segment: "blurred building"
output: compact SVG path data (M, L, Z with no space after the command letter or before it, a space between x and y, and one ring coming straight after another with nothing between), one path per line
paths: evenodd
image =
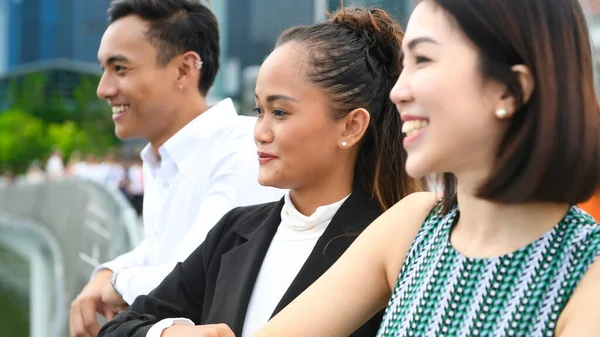
M42 73L49 78L47 84L50 90L59 92L68 100L74 87L78 85L82 75L101 75L96 56L100 40L106 26L106 10L110 0L0 0L0 107L5 106L9 84L15 81L21 81L27 74Z
M96 54L100 39L106 26L106 11L109 0L2 0L7 3L9 35L8 42L8 67L10 68L25 64L34 63L41 61L61 58L93 63L97 63Z
M106 24L106 11L110 0L0 0L0 75L8 71L43 65L62 64L74 60L79 68L90 70L97 68L96 52ZM213 0L206 1L216 14L221 24L222 48L222 67L211 94L213 99L229 96L242 103L246 101L244 93L252 92L257 68L272 49L278 35L289 26L300 24L308 24L325 19L327 11L339 8L340 0ZM345 6L358 6L373 5L386 9L404 25L416 1L412 0L344 0ZM600 27L598 18L600 14L600 0L580 0L589 19L594 45L600 45Z
M0 74L8 69L8 65L9 29L9 1L0 1Z
M239 112L243 114L249 113L254 104L254 88L258 67L272 50L275 42L280 33L290 27L296 25L309 24L326 19L326 10L333 11L339 7L340 0L306 0L302 1L290 0L213 0L213 5L222 26L222 41L223 49L222 68L214 94L233 97L240 103ZM414 5L415 0L345 0L345 6L376 6L387 10L404 25Z
M106 25L106 11L110 0L0 0L0 74L8 72L13 75L15 69L62 64L71 60L77 61L77 66L90 70L97 66L96 55L100 40ZM272 49L277 36L288 27L299 24L308 24L324 19L326 9L336 9L339 5L339 0L306 0L302 1L290 0L214 0L208 2L220 20L223 52L222 68L214 88L210 93L217 98L228 95L241 100L244 89L244 69L250 69L245 72L253 74L253 67L259 65ZM412 7L413 0L345 0L346 6L377 5L390 11L400 20L404 22Z

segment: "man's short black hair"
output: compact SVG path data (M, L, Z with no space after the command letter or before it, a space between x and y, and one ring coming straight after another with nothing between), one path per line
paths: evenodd
M196 0L112 0L108 12L109 24L127 16L136 15L149 23L147 34L149 39L157 48L159 64L165 65L176 56L189 51L197 52L203 62L199 84L199 90L205 96L213 84L219 68L220 49L219 44L219 29L217 20L211 10Z

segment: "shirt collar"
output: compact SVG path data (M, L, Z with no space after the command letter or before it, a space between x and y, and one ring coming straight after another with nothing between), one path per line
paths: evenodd
M349 195L338 201L328 205L324 205L317 207L314 213L309 216L304 215L297 210L291 199L290 192L287 192L284 198L285 202L281 212L282 225L280 229L284 228L290 232L295 232L310 231L320 226L327 225L340 208L344 202L348 199Z
M150 168L155 173L161 163L173 162L177 170L181 170L185 168L186 164L190 162L195 158L189 153L192 146L195 152L199 148L203 148L211 143L209 141L217 132L219 128L229 123L237 117L237 113L234 105L231 99L227 98L214 105L191 121L165 142L158 150L161 159L156 155L152 149L151 144L147 144L140 154L142 159Z

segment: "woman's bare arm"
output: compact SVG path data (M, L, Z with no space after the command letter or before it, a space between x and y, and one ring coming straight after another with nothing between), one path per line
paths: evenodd
M567 305L561 314L555 331L557 337L600 337L600 259L597 259L588 270L574 292Z
M422 192L413 194L405 198L374 221L356 240L338 261L320 278L257 333L253 337L288 336L286 337L324 337L347 336L363 324L386 305L396 281L405 256L418 230L437 200L433 193Z

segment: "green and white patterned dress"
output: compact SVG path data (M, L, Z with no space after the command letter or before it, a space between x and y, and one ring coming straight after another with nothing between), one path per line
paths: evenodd
M529 245L509 255L485 259L466 258L450 245L449 235L458 213L457 205L446 216L441 213L442 206L440 201L432 210L417 235L407 255L378 333L377 337L426 336L444 337L475 336L511 337L516 336L540 337L553 336L557 319L581 278L600 253L600 228L593 218L575 206L571 207L561 222L545 235Z

